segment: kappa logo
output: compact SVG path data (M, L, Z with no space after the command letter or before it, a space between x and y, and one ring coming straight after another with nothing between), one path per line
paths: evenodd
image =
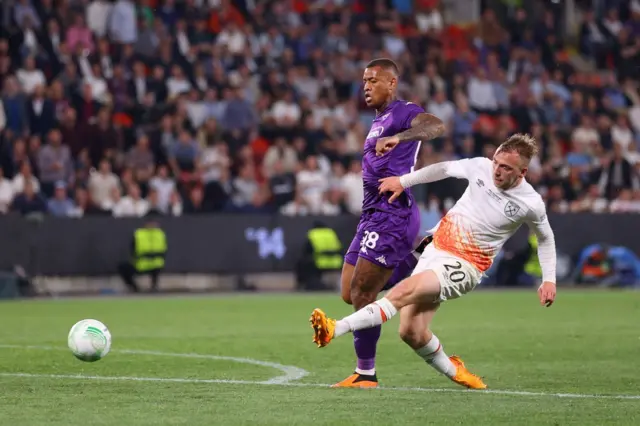
M378 118L378 120L381 120L382 121L389 117L391 113L388 113Z
M375 259L375 260L379 262L380 264L384 265L388 264L386 262L386 259L384 255L382 255Z
M372 128L367 136L367 139L379 138L381 136L385 129L381 126L377 126L379 127Z
M508 201L506 205L505 204L504 212L506 216L511 218L512 217L516 215L519 211L520 210L520 206L511 201Z
M479 187L483 187L485 185L483 180L481 179L477 179L476 183Z

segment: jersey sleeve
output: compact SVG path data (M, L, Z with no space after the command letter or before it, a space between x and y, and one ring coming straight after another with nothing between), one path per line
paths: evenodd
M483 166L483 162L491 161L485 158L473 158L436 163L400 177L400 183L405 188L420 184L433 182L445 179L450 177L468 180L471 173L474 169Z
M452 177L460 179L469 179L470 174L473 170L486 165L490 160L480 157L475 157L477 158L464 159L453 161L448 162L447 173L448 177Z
M532 207L527 218L527 222L530 228L535 233L538 240L538 256L542 272L542 278L544 282L556 283L556 266L557 260L554 234L549 222L544 203L539 197Z
M406 102L406 103L403 109L404 113L404 118L402 124L402 129L405 130L411 128L411 124L414 118L418 115L426 111L420 106L411 102Z

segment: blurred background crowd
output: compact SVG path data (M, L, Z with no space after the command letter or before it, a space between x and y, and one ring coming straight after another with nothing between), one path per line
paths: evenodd
M361 149L374 113L363 105L361 78L365 63L377 57L392 57L402 69L399 97L418 103L447 123L447 134L442 138L422 145L417 168L435 162L491 154L497 145L514 131L531 132L541 144L541 154L531 165L529 178L554 212L640 212L640 97L638 81L640 66L640 4L639 0L576 1L574 35L567 26L563 1L478 1L478 21L464 24L446 21L446 0L115 0L4 0L0 6L0 87L0 211L74 217L97 214L125 217L158 213L175 216L211 212L280 212L287 215L360 213L362 200ZM460 186L446 182L414 190L425 214L441 215L459 195Z

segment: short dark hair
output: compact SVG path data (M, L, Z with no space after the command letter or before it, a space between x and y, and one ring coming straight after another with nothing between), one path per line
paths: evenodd
M529 160L538 154L539 149L535 138L528 134L516 133L510 137L498 147L497 152L516 152L521 156Z
M391 72L397 77L400 73L399 68L396 63L392 60L387 58L379 58L371 61L367 64L366 68L379 67L383 69Z

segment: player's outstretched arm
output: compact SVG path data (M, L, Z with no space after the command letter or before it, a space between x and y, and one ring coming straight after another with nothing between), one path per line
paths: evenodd
M390 151L401 142L408 141L425 141L434 139L443 135L445 131L445 126L442 120L431 114L425 113L421 113L412 119L410 128L391 137L380 138L376 144L376 154L380 156Z
M445 179L449 177L462 177L460 169L459 161L444 162L436 163L400 177L396 176L379 179L379 193L384 193L391 192L392 194L387 202L392 203L405 189L421 183L429 183Z
M556 265L557 259L554 233L550 225L544 207L536 219L529 223L536 235L538 240L538 255L542 273L543 282L538 289L538 293L541 305L548 307L552 305L556 297Z

